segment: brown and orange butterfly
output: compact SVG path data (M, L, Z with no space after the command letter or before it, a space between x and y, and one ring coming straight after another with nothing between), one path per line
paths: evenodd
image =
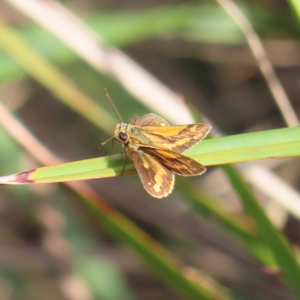
M113 139L121 143L127 156L132 159L142 183L147 192L152 196L158 198L162 198L167 196L172 192L175 181L175 174L182 176L195 176L203 174L206 170L204 166L192 159L181 154L182 153L205 138L211 129L210 125L205 123L173 126L171 126L162 118L152 113L146 115L135 119L130 123L124 123L117 110L116 110L122 122L117 124L115 130ZM107 97L112 102L107 92L106 90Z

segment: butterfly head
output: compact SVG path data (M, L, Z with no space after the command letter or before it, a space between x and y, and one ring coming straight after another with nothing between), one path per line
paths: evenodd
M117 123L115 130L114 136L116 140L122 143L122 144L126 144L128 142L129 138L128 130L129 124L125 123L121 122L123 123Z

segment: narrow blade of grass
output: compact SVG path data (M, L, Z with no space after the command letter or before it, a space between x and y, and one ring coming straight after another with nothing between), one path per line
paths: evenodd
M171 286L177 290L188 299L209 299L224 300L229 299L224 289L216 283L209 280L209 285L206 276L201 277L200 271L196 279L189 278L189 268L185 267L179 263L180 262L166 250L138 228L129 220L124 217L116 211L112 209L103 209L99 206L96 198L94 202L89 196L89 199L80 198L82 205L92 212L101 227L104 227L115 239L129 247L138 253L147 265L165 281Z
M183 189L186 200L191 203L197 213L208 217L217 221L229 234L242 243L253 256L265 266L272 267L278 267L277 262L275 261L271 251L268 245L263 242L256 234L249 231L243 226L224 213L221 209L219 205L216 205L214 199L203 190L196 189L192 186L187 186L185 182Z
M252 133L242 134L234 136L225 137L205 140L186 152L186 155L205 165L211 165L226 164L234 162L249 161L274 157L300 156L300 127L295 127ZM97 158L67 163L59 165L39 168L12 175L4 176L0 178L1 184L18 184L41 183L60 182L74 180L82 180L117 176L121 174L125 161L125 157L120 155L113 155L113 156ZM129 161L126 166L124 174L129 174L136 173L133 164Z
M98 105L97 105L66 76L52 64L45 59L22 39L16 31L12 29L0 18L0 46L12 57L33 77L45 86L69 107L85 117L93 123L107 132L115 125L115 119Z
M292 9L296 15L299 21L300 21L300 1L298 0L288 0L288 2L290 5Z
M252 218L255 223L258 232L264 242L268 245L281 269L286 280L290 285L297 297L300 298L300 287L299 283L300 273L300 268L298 262L294 256L287 242L277 231L257 201L254 195L250 190L237 170L233 166L227 165L222 167L226 173L233 187L239 195L245 209Z

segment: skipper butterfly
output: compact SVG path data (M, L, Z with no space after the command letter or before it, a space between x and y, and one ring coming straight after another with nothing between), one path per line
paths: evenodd
M109 140L115 140L121 143L127 157L133 160L137 172L146 191L152 196L158 198L162 198L168 196L174 188L175 178L174 174L182 176L197 176L202 174L206 171L205 167L196 161L186 156L182 155L182 153L205 138L211 129L210 125L205 123L173 126L171 126L162 118L155 114L151 113L136 119L129 123L124 123L118 111L116 110L122 122L117 124L115 129L114 136ZM116 108L106 90L106 94L111 103Z

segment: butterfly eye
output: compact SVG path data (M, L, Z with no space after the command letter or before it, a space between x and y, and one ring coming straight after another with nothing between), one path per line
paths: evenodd
M125 133L121 132L119 135L119 138L124 141L128 140L128 135Z

